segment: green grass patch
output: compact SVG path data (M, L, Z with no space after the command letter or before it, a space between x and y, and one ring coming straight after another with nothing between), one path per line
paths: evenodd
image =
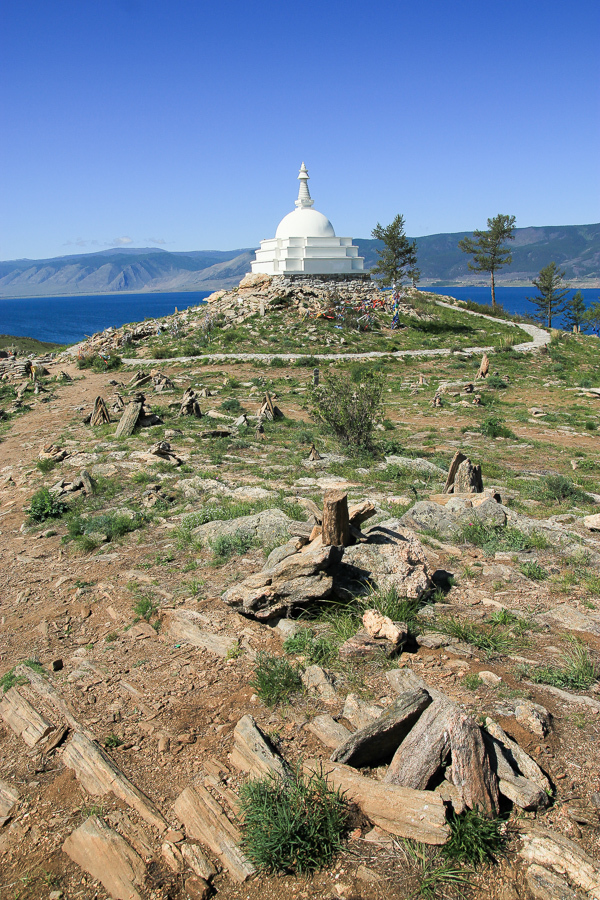
M210 541L209 545L213 553L213 564L218 565L228 561L234 555L242 555L255 545L255 541L252 535L246 532L240 530L232 534L223 534Z
M547 684L561 688L577 690L587 690L600 676L600 671L597 664L592 658L588 649L578 639L571 639L571 648L562 655L562 666L553 666L549 665L528 669L526 673L530 680L539 684Z
M292 695L303 689L299 667L291 665L287 659L273 656L267 653L262 652L257 655L255 668L252 677L248 682L262 701L268 706L272 707L282 703L287 703Z
M263 779L247 781L240 789L240 816L242 824L242 846L247 856L259 871L292 873L300 875L316 871L330 864L334 856L341 850L344 836L348 828L348 804L339 790L331 788L324 777L316 773L307 778L298 771L285 780L271 776Z
M40 523L48 519L56 518L60 517L69 510L69 505L57 497L44 487L38 490L31 499L29 507L25 510L32 522Z
M489 624L484 625L460 620L451 616L438 618L434 623L436 630L456 638L460 641L476 647L490 656L495 655L504 655L525 643L522 634L522 629L518 623L505 624L502 620L490 620Z
M534 561L524 561L519 567L520 572L528 578L535 581L543 581L549 578L550 573L538 563Z
M448 859L473 866L477 866L489 862L496 862L498 856L503 850L507 841L504 821L498 818L488 819L476 810L468 810L460 815L452 814L450 818L450 837L447 843L442 847L442 852Z
M536 549L544 549L548 547L548 542L545 536L540 532L534 532L526 533L513 526L493 526L478 522L466 524L456 535L456 539L465 543L470 543L481 548L487 556L499 551L512 551L519 552Z

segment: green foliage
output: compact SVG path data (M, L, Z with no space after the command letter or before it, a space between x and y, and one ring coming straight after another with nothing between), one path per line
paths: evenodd
M98 373L117 370L122 367L122 358L115 354L91 354L78 357L76 366L80 369L91 369Z
M14 686L26 683L27 679L22 676L17 676L15 673L15 667L13 667L0 678L0 686L4 693Z
M146 596L141 596L133 605L133 609L136 614L147 621L157 612L158 606L153 598Z
M110 749L114 749L120 746L124 743L123 739L117 735L112 733L105 738L104 744L105 748Z
M377 264L370 271L383 287L391 287L400 286L404 277L408 275L413 280L418 281L417 258L417 248L416 241L409 242L404 230L404 219L403 215L397 215L389 226L384 227L378 223L372 231L373 238L383 241L384 247L376 250L378 258Z
M459 816L453 813L450 818L450 838L441 850L447 858L474 866L489 862L495 862L498 854L502 852L507 840L504 823L500 818L489 819L476 810L468 810Z
M293 655L300 655L304 657L309 664L323 664L328 662L337 649L333 640L327 636L317 636L308 628L302 628L285 640L283 647L285 653Z
M38 490L31 499L29 508L25 509L31 521L36 522L41 522L51 518L58 518L68 511L69 505L57 497L44 487Z
M563 667L549 666L536 667L528 670L527 674L533 682L541 684L549 684L557 687L578 690L586 690L600 677L600 671L595 661L591 658L589 650L580 642L576 639L571 639L572 646L562 657Z
M24 665L28 666L31 669L35 672L39 674L44 674L45 670L42 664L35 658L29 658L24 661Z
M488 231L475 230L472 238L466 238L460 241L458 245L463 252L473 256L473 262L469 262L469 268L474 271L489 272L491 276L491 283L492 305L496 306L495 293L495 272L501 268L512 263L512 257L510 249L505 246L506 242L514 239L515 221L515 216L499 214L497 216L487 219Z
M566 301L563 317L563 323L566 329L572 331L574 327L583 332L587 329L588 325L586 318L586 310L585 301L581 291L578 290L570 299Z
M307 778L298 770L285 780L272 776L247 782L240 788L240 815L242 822L242 846L250 861L261 871L303 874L315 871L329 864L341 847L348 825L348 805L340 791L329 786L322 775L316 773Z
M538 295L526 299L535 306L537 311L533 316L541 322L546 323L548 327L552 327L552 319L563 311L569 289L563 282L565 272L560 270L555 262L552 262L540 270L538 277L532 280L533 285L538 289Z
M382 399L384 382L382 376L375 373L358 384L350 381L345 373L333 371L326 374L322 384L312 387L309 393L309 403L312 417L329 427L341 442L359 449L368 450L372 448L374 427L382 417L383 404Z
M461 683L465 687L469 690L474 691L478 689L483 683L477 673L468 673L462 678Z
M548 502L579 501L586 499L586 495L583 490L573 483L571 479L562 475L547 475L534 488L532 492L533 496L537 499Z
M305 367L314 368L319 366L319 360L313 356L301 356L293 362L293 367Z
M146 520L144 514L136 513L132 518L125 514L113 513L104 513L99 515L86 517L80 516L74 516L68 523L68 537L77 541L82 548L86 549L89 545L96 546L95 541L89 535L97 533L105 536L108 541L121 537L142 527Z
M506 389L508 386L506 382L498 375L491 375L486 379L485 383L488 388L499 389Z
M221 408L225 410L233 413L237 413L241 412L242 407L239 400L236 398L231 398L224 400L221 404Z
M241 555L251 548L254 544L254 538L248 533L240 530L233 534L223 534L210 541L209 545L213 552L213 562L218 563L226 562L232 555Z
M271 707L281 703L287 703L292 694L302 690L302 683L299 668L290 664L285 658L273 656L267 653L261 652L257 657L253 676L248 682L260 698L266 705Z
M403 843L406 856L411 866L415 871L418 884L417 890L409 895L409 900L418 897L428 900L437 900L441 897L448 897L444 888L470 884L469 872L452 864L452 862L444 858L439 848L435 848L419 842L406 840Z
M497 416L493 415L484 420L479 429L484 436L492 438L503 437L516 437L512 431L504 425L502 420Z
M600 302L595 302L590 305L585 314L585 323L591 328L594 333L599 334L600 332Z
M538 563L534 561L524 561L519 568L521 573L531 580L538 581L546 580L549 576L549 572Z
M289 362L279 357L273 357L270 361L269 366L273 368L283 368L290 364Z
M55 459L49 458L45 458L37 460L36 465L37 469L44 474L46 474L53 470L58 464Z
M548 545L547 540L543 534L538 532L531 532L527 534L519 529L511 526L495 526L474 522L463 526L462 530L456 536L459 541L471 543L482 548L487 555L492 555L496 552L505 550L522 551L536 549L545 549Z
M460 641L474 646L489 655L500 654L506 654L522 643L512 627L502 625L496 622L492 622L488 625L480 625L472 622L462 621L454 617L443 617L436 621L435 625L436 629L445 634L455 637Z

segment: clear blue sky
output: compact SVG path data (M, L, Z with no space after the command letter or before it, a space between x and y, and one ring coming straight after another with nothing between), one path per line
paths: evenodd
M279 219L293 208L300 162L306 160L315 207L330 217L339 235L368 237L373 227L403 213L410 236L485 227L487 217L500 212L517 215L517 226L591 223L600 221L600 3L596 0L476 0L394 0L371 4L354 0L305 0L300 3L175 0L0 0L0 259L47 257L123 244L179 250L248 248L273 235Z

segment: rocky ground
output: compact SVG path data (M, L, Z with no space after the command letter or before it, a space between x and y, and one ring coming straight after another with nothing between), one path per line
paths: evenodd
M566 336L527 357L506 347L503 327L482 319L482 345L495 346L487 379L475 380L481 357L457 351L442 359L384 356L377 364L386 381L386 410L372 454L356 454L314 423L306 404L313 362L181 364L164 359L159 368L79 369L71 356L46 362L32 375L7 361L3 370L0 490L0 671L4 693L0 705L0 898L196 898L214 891L226 898L468 896L507 900L600 895L597 655L600 635L600 532L596 338ZM256 874L236 853L238 792L244 778L319 759L355 801L345 847L331 865L311 876ZM495 864L465 868L464 885L448 884L437 849L447 839L450 811L485 805L503 820L507 841ZM346 493L356 541L340 555L324 545L319 531L326 491ZM256 670L264 656L288 660L303 677L285 701L267 706L256 687ZM482 467L483 493L442 493L457 450ZM32 498L44 485L69 508L36 524L26 515ZM139 401L143 422L129 435L114 435L124 409ZM444 746L436 763L420 760L427 737L436 734ZM100 395L112 421L94 426L85 422ZM330 331L317 324L310 350L327 352ZM383 632L362 616L369 607L391 616ZM142 365L157 336L152 329L136 343ZM360 383L359 362L333 362ZM264 405L266 393L284 415L270 420ZM365 597L358 588L368 576L375 592ZM435 709L450 718L437 732ZM192 415L178 415L187 389L188 409ZM272 321L286 329L280 308ZM397 340L383 328L377 340ZM357 334L340 332L352 347ZM435 324L436 307L424 309Z

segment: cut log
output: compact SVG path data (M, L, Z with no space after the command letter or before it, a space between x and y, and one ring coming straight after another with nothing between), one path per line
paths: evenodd
M88 793L94 796L100 796L110 792L137 811L146 822L161 831L165 829L167 823L151 801L132 783L127 778L102 749L84 734L76 733L67 745L61 757L65 766L74 770L77 778Z
M520 854L525 860L567 875L570 881L588 893L592 900L600 900L600 866L596 861L586 854L580 846L556 831L552 832L543 828L536 828L523 833L521 837L523 844Z
M349 518L350 524L354 526L359 529L363 522L367 520L376 514L376 507L371 501L365 500L349 509Z
M111 423L110 415L106 403L102 397L98 396L95 400L93 409L90 420L91 426L96 426Z
M483 379L487 377L489 372L489 359L486 353L484 353L482 359L479 370L476 376L476 379Z
M0 781L0 828L7 821L13 808L20 798L20 794L16 788L1 780Z
M132 434L137 424L142 408L142 402L132 401L125 408L116 430L115 437L125 437Z
M484 730L483 735L485 745L491 761L492 768L498 779L500 793L521 809L533 811L547 807L549 803L549 795L537 785L515 772L505 754L502 744Z
M483 483L481 469L481 465L473 465L467 457L459 466L456 473L454 485L454 489L456 493L461 493L474 494L483 492Z
M461 791L467 807L471 809L478 809L483 814L491 817L499 814L499 798L497 778L492 769L489 757L484 744L481 729L471 717L459 711L455 716L450 726L450 736L452 760L452 781Z
M185 841L179 845L182 856L191 870L198 876L208 881L217 873L216 869L198 845Z
M403 785L414 789L425 790L433 777L448 758L450 751L450 725L457 709L456 705L449 701L435 699L424 712L410 732L397 749L384 779L386 783Z
M350 736L347 741L335 750L331 757L331 761L349 764L357 767L366 766L375 766L389 761L402 741L409 732L421 714L431 702L431 697L426 691L418 689L400 696L379 718Z
M0 714L11 730L22 738L28 746L32 747L53 731L55 726L37 711L26 698L22 696L16 687L12 687L4 696L0 702Z
M385 784L363 776L350 766L313 759L305 762L303 768L306 773L322 773L330 784L344 792L348 800L357 804L364 814L374 823L389 833L433 845L445 844L449 836L449 827L446 820L445 807L442 798L433 792L416 791L396 785Z
M460 451L457 450L451 462L446 482L444 486L443 493L446 494L455 492L453 488L457 471L462 462L463 462L468 458Z
M535 761L521 748L519 744L507 735L501 727L490 718L486 718L485 730L502 745L506 756L514 769L518 771L526 778L535 784L548 794L552 795L552 787L550 781Z
M63 851L80 867L103 885L107 892L116 900L141 900L141 896L136 887L144 885L145 873L145 863L121 836L97 816L91 816L67 838L62 847Z
M239 831L229 820L220 805L204 787L197 785L186 788L175 801L173 808L175 815L185 827L187 836L204 843L222 862L236 881L243 882L255 873L254 867L247 859L239 847L241 836Z
M286 763L250 715L245 715L238 722L234 730L234 744L230 759L231 763L239 769L259 778L268 775L275 775L285 780L289 775L289 769Z
M348 546L350 541L349 516L346 492L333 489L327 491L324 496L323 503L322 542L324 546Z
M332 749L336 748L347 740L351 733L346 727L336 721L328 714L317 715L309 724L308 728L324 745Z
M203 630L199 626L205 619L199 614L192 610L177 609L167 611L167 628L170 636L177 640L202 649L222 658L226 658L228 653L237 645L237 638L233 635L219 635Z

